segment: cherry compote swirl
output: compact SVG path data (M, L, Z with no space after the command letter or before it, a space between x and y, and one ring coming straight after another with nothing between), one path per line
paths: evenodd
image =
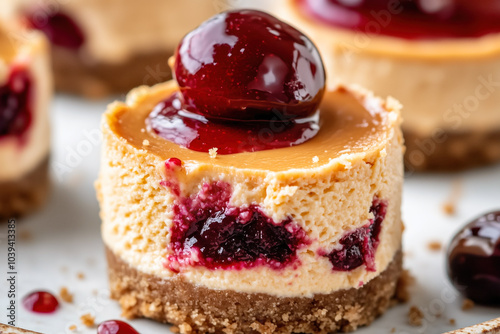
M148 118L149 128L158 135L177 144L197 151L206 152L215 146L220 154L228 154L257 151L298 145L314 137L319 130L319 114L318 109L325 91L325 71L319 52L310 40L294 28L263 12L251 10L228 11L215 16L187 35L177 49L173 71L180 89L156 107Z
M379 34L409 39L461 38L470 37L477 37L500 32L500 2L496 0L483 0L479 1L461 0L438 1L433 0L321 0L296 0L300 7L301 11L308 13L315 18L332 25L371 34Z

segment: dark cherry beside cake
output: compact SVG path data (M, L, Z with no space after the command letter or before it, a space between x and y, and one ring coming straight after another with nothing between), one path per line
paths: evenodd
M463 230L456 235L451 244L448 251L448 274L455 287L467 297L478 303L500 305L500 211L486 214L480 217L466 226Z

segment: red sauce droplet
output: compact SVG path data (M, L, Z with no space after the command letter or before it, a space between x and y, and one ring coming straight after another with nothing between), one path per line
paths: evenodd
M11 72L6 83L0 87L0 137L13 135L21 137L25 134L31 123L33 115L33 105L32 98L33 92L32 81L26 69L21 67L14 67Z
M102 323L98 326L97 334L139 334L133 327L126 323L122 321L118 320L110 320Z
M30 26L35 29L42 31L54 45L70 49L78 49L85 43L84 33L75 21L71 17L64 13L59 11L52 11L50 8L39 6L28 12L26 18Z
M399 1L387 0L365 0L357 1L323 0L297 0L301 10L319 20L331 25L370 34L379 34L408 39L461 38L468 37L477 37L500 32L500 3L496 0L483 0L479 1L463 0L440 1L404 0Z
M25 308L31 312L40 313L52 313L56 311L59 307L59 303L56 297L49 292L41 291L30 293L30 294L24 298L22 302Z

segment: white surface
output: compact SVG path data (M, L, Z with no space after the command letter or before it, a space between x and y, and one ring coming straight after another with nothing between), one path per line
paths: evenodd
M81 325L79 318L84 313L94 313L97 322L121 317L117 303L108 299L106 268L103 247L100 238L98 208L93 184L97 176L100 147L98 135L100 116L107 102L93 103L62 96L55 100L53 118L54 130L52 163L53 183L53 192L48 204L42 211L19 222L18 236L29 232L32 238L19 240L17 245L18 277L17 297L18 307L18 326L50 334L71 333L67 328L74 324L79 326L79 333L95 333L96 329L88 329ZM478 307L466 312L460 310L462 299L448 283L445 273L445 252L433 253L426 247L430 241L440 241L446 245L454 233L473 218L483 213L500 208L500 165L461 174L445 175L413 175L407 177L404 195L403 214L407 228L405 233L406 265L417 278L417 283L412 292L413 298L409 304L396 307L370 327L358 333L388 333L395 327L397 333L439 333L485 321L500 316L500 309ZM43 316L32 314L24 310L20 304L21 298L33 290L47 290L57 294L62 286L66 286L74 295L74 304L62 303L60 310L52 315ZM5 310L7 306L6 259L7 246L2 234L7 233L7 227L2 223L0 230L0 322L7 322ZM450 217L444 214L441 206L449 198L456 180L461 180L463 193L458 202L456 216ZM141 334L168 332L169 327L146 320L136 320L130 322ZM426 316L422 327L408 327L406 314L411 304L421 307ZM449 326L449 318L457 319L456 326ZM79 280L76 275L80 272L85 273L85 279Z

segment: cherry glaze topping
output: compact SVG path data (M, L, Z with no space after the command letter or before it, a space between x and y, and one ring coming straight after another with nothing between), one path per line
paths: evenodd
M139 334L134 328L125 322L118 320L109 320L102 323L98 326L97 333L100 334Z
M476 1L466 0L437 1L405 0L398 1L390 0L362 0L354 1L332 0L297 0L301 10L322 21L340 27L360 31L364 33L379 34L409 39L459 38L464 37L479 37L487 34L500 32L500 2L493 0Z
M215 16L190 33L181 41L175 56L174 74L180 88L187 110L211 118L238 120L268 120L273 118L277 112L288 118L300 118L309 116L315 113L321 101L325 88L325 72L319 52L311 41L296 29L268 14L253 10L240 10L226 12Z
M170 249L174 252L167 259L167 264L170 269L177 272L181 270L184 265L193 266L202 266L212 269L237 269L249 268L261 265L266 265L274 269L281 269L295 262L297 249L307 243L305 232L294 224L290 218L278 223L265 215L260 208L254 205L247 207L234 207L229 204L232 191L229 184L222 182L204 184L197 196L186 198L179 198L174 206L174 217Z
M82 30L72 18L63 12L57 11L52 11L48 8L41 6L37 6L27 13L26 18L30 26L35 29L42 31L54 45L75 50L80 48L85 43L85 38Z
M381 227L387 212L387 202L379 199L375 198L369 211L374 214L374 219L370 220L368 224L363 227L350 232L341 238L340 242L341 248L336 249L329 253L320 255L328 257L335 271L351 271L365 264L367 271L375 271L375 253L379 244L379 238Z
M314 137L319 130L319 116L317 115L299 121L283 119L279 113L275 114L274 119L266 121L211 121L202 116L177 108L181 103L177 94L157 105L147 120L148 128L161 137L181 146L200 152L207 152L214 147L218 148L217 153L222 155L246 152L252 152L293 146L301 144Z
M22 67L14 67L5 85L0 86L0 137L7 136L17 136L22 137L31 124L33 115L33 92L32 81L26 69Z
M56 311L59 307L59 303L56 297L49 292L41 291L31 293L23 299L22 303L26 309L32 312L39 313L52 313Z
M466 226L465 228L456 235L449 247L448 254L448 274L454 286L468 298L473 300L478 303L500 305L500 211L490 213L480 217Z

